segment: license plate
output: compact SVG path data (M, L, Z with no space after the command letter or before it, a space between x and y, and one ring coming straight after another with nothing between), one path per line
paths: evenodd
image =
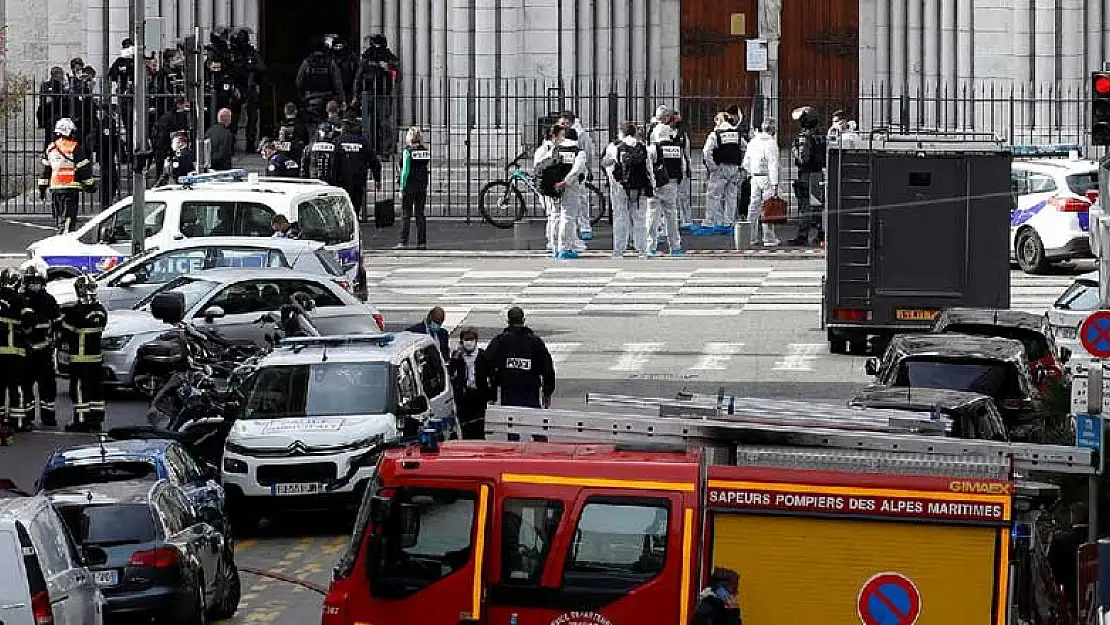
M896 309L895 314L896 320L905 321L932 321L937 315L939 311L935 310L919 309Z
M324 491L324 485L317 483L284 483L282 484L275 484L271 486L272 495L278 496L289 495L308 495L320 493Z
M94 581L100 586L113 586L118 584L118 571L114 570L109 570L107 571L97 571L93 572Z

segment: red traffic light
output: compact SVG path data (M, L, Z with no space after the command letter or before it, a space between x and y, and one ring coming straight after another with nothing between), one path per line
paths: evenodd
M1110 94L1110 75L1103 74L1099 75L1096 75L1094 79L1094 90L1096 94L1104 96Z

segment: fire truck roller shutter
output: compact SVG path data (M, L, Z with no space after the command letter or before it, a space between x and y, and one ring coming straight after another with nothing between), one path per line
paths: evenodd
M999 529L994 527L944 525L937 523L889 522L717 513L713 521L712 566L735 569L740 575L740 604L745 625L777 625L819 614L822 625L860 625L857 605L863 585L877 573L898 572L913 581L921 596L921 611L915 625L988 624L994 622L993 606L998 595L996 569Z

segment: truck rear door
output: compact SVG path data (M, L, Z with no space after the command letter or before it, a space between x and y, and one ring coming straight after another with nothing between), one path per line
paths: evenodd
M692 481L685 492L658 489L665 484L645 483L648 488L636 489L634 480L626 483L634 488L593 487L573 488L508 482L499 488L493 543L487 568L490 581L485 623L505 625L515 614L520 625L609 625L617 623L687 623L689 619L689 593L697 518L694 513L694 486ZM616 484L622 480L597 480Z

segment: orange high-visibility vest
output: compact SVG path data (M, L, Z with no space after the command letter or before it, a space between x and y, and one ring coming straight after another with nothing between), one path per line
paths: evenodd
M76 179L75 151L78 144L74 139L62 137L56 140L47 150L43 163L51 168L49 183L51 189L77 188L81 186Z

